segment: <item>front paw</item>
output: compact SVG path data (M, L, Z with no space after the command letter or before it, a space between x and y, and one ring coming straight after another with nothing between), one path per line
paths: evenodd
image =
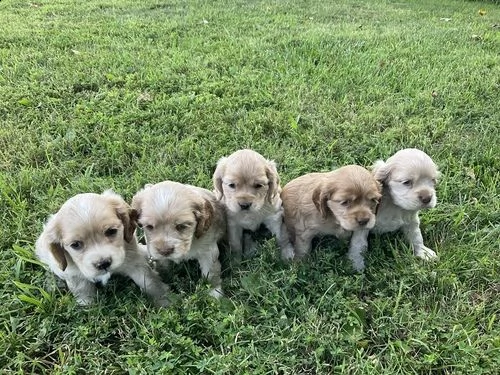
M431 249L424 246L423 246L416 250L415 252L415 256L424 260L428 261L437 259L437 254Z
M281 249L281 258L284 262L288 262L293 260L295 255L295 253L294 249L292 245L288 245Z
M257 244L252 237L253 236L249 233L244 233L243 240L243 255L245 259L252 258L257 252Z
M76 296L76 301L78 305L83 306L89 306L93 304L95 299L94 296Z
M220 299L224 295L221 287L215 287L217 288L213 288L209 293L209 295L217 299Z
M365 267L364 259L359 257L353 258L349 257L352 263L352 265L355 271L358 272L363 272L365 268Z

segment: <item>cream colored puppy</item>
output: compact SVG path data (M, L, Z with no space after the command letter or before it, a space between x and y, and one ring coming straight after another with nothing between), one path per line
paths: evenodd
M436 258L436 253L424 245L420 227L419 210L427 208L434 208L437 202L435 187L439 174L437 167L430 157L422 151L417 149L404 149L397 152L386 161L377 161L373 168L374 177L383 185L383 194L377 214L376 226L371 230L376 233L382 233L395 231L401 229L412 246L415 256L428 260Z
M297 178L286 184L281 195L283 202L285 223L291 241L295 248L295 258L300 259L309 253L311 249L311 242L314 237L321 234L333 235L339 238L350 238L350 244L348 256L356 270L360 271L364 269L363 253L367 247L367 238L370 230L375 224L375 210L381 196L380 191L380 186L370 172L361 166L349 165L327 173L311 173Z
M64 203L58 212L50 217L36 243L36 254L41 261L49 266L50 270L65 282L79 304L86 305L93 303L96 293L96 283L106 284L113 274L122 274L131 278L144 292L152 297L156 303L163 306L168 304L167 294L168 288L148 265L147 260L139 250L135 235L136 221L128 205L119 195L111 191L107 191L102 194L85 193L76 195Z
M241 259L242 254L251 255L255 250L255 246L249 234L244 234L244 230L255 231L263 224L275 235L282 250L282 258L287 259L293 256L293 250L286 237L286 232L283 228L283 213L280 195L281 190L279 176L274 162L266 159L261 155L253 150L243 149L219 160L213 176L214 187L217 198L225 204L228 221L228 238L232 255L237 261Z
M221 277L221 265L219 259L218 241L225 235L226 227L224 209L211 192L205 189L172 181L166 181L153 185L147 185L133 197L132 206L138 213L138 223L144 230L147 243L147 250L152 258L163 263L170 261L178 263L185 260L192 259L198 260L202 275L207 278L213 287L211 295L218 297L222 296Z

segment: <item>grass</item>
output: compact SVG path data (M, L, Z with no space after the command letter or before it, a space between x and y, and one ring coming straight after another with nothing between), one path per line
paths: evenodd
M13 0L0 2L0 299L0 367L5 374L160 373L253 374L496 374L500 365L500 198L500 160L498 156L500 113L500 9L497 2L448 0L368 1L207 1L110 0L29 2ZM274 239L262 239L259 254L238 269L226 270L223 282L228 298L212 300L192 263L179 267L169 282L182 298L169 309L155 309L128 279L114 278L94 307L80 308L65 290L51 287L44 269L33 258L33 245L47 217L73 194L113 188L128 200L146 183L169 179L210 188L212 172L219 157L248 146L277 162L283 184L304 173L355 163L366 166L407 146L425 149L442 169L438 207L421 215L425 243L438 251L440 262L428 265L415 259L399 235L372 236L365 274L354 274L345 258L346 245L328 238L318 241L311 259L298 265L280 264Z

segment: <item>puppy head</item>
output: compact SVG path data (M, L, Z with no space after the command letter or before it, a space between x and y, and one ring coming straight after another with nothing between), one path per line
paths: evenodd
M435 188L439 174L436 164L432 160L426 153L417 149L404 149L399 151L389 158L386 162L380 161L376 162L373 168L373 172L376 179L382 183L385 189L387 189L394 203L403 209L411 211L435 207L437 200Z
M272 203L281 191L280 182L275 163L273 161L267 160L260 154L251 150L246 149L237 151L229 156L219 160L213 176L214 187L217 198L224 200L227 208L232 212L253 212L258 211L267 203Z
M100 195L91 193L79 194L66 201L57 213L49 219L36 243L37 253L43 259L47 259L46 254L51 253L56 263L51 265L63 271L67 268L69 262L73 263L81 272L85 278L93 282L99 282L106 283L113 271L121 266L125 259L125 242L135 241L134 234L136 224L127 204L119 195L111 191L107 191Z
M313 202L318 210L325 219L332 214L339 222L342 228L349 231L353 231L365 228L370 230L375 224L375 211L381 196L380 191L380 185L374 178L369 171L362 167L355 165L350 165L338 169L332 172L324 174L323 179L313 192Z
M151 256L157 259L166 258L176 261L182 259L190 251L193 239L203 236L210 228L214 212L211 203L201 195L197 193L196 188L171 181L166 181L153 185L147 186L133 197L132 207L138 214L138 223L144 230L146 236L148 249Z

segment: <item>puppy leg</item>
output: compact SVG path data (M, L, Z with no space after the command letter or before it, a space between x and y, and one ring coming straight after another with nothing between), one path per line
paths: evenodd
M351 237L350 244L347 256L352 262L353 268L358 272L364 271L365 266L363 253L367 248L368 244L367 237L368 239L369 230L357 230L359 231L354 231Z
M243 256L246 258L250 258L257 253L257 244L252 237L252 234L248 232L244 231L243 234Z
M210 292L210 295L216 298L220 298L223 294L221 283L221 265L219 259L219 250L217 246L218 245L214 245L202 257L198 259L202 275L202 276L207 278L213 288Z
M295 244L294 259L301 259L303 258L310 253L311 248L312 244L312 240L315 234L308 231L304 233L300 234L296 234L295 239Z
M284 261L289 261L293 259L294 255L294 249L290 241L288 232L285 224L283 220L282 212L281 211L264 221L264 223L269 230L275 235L279 246L281 250L281 259Z
M230 223L228 226L228 237L231 254L234 261L238 263L241 262L242 256L242 252L243 228L235 223Z
M161 281L160 276L145 263L142 264L138 263L133 267L129 267L126 273L135 283L145 293L150 297L157 306L164 307L168 306L170 302L168 297L169 291L169 287Z
M79 277L69 277L66 281L68 288L75 297L78 304L84 306L89 305L93 303L96 295L96 285L90 281L86 279Z
M417 212L412 220L402 228L405 236L411 244L413 248L414 255L424 260L431 260L437 258L437 254L431 249L423 245L423 239L419 225L420 221Z

